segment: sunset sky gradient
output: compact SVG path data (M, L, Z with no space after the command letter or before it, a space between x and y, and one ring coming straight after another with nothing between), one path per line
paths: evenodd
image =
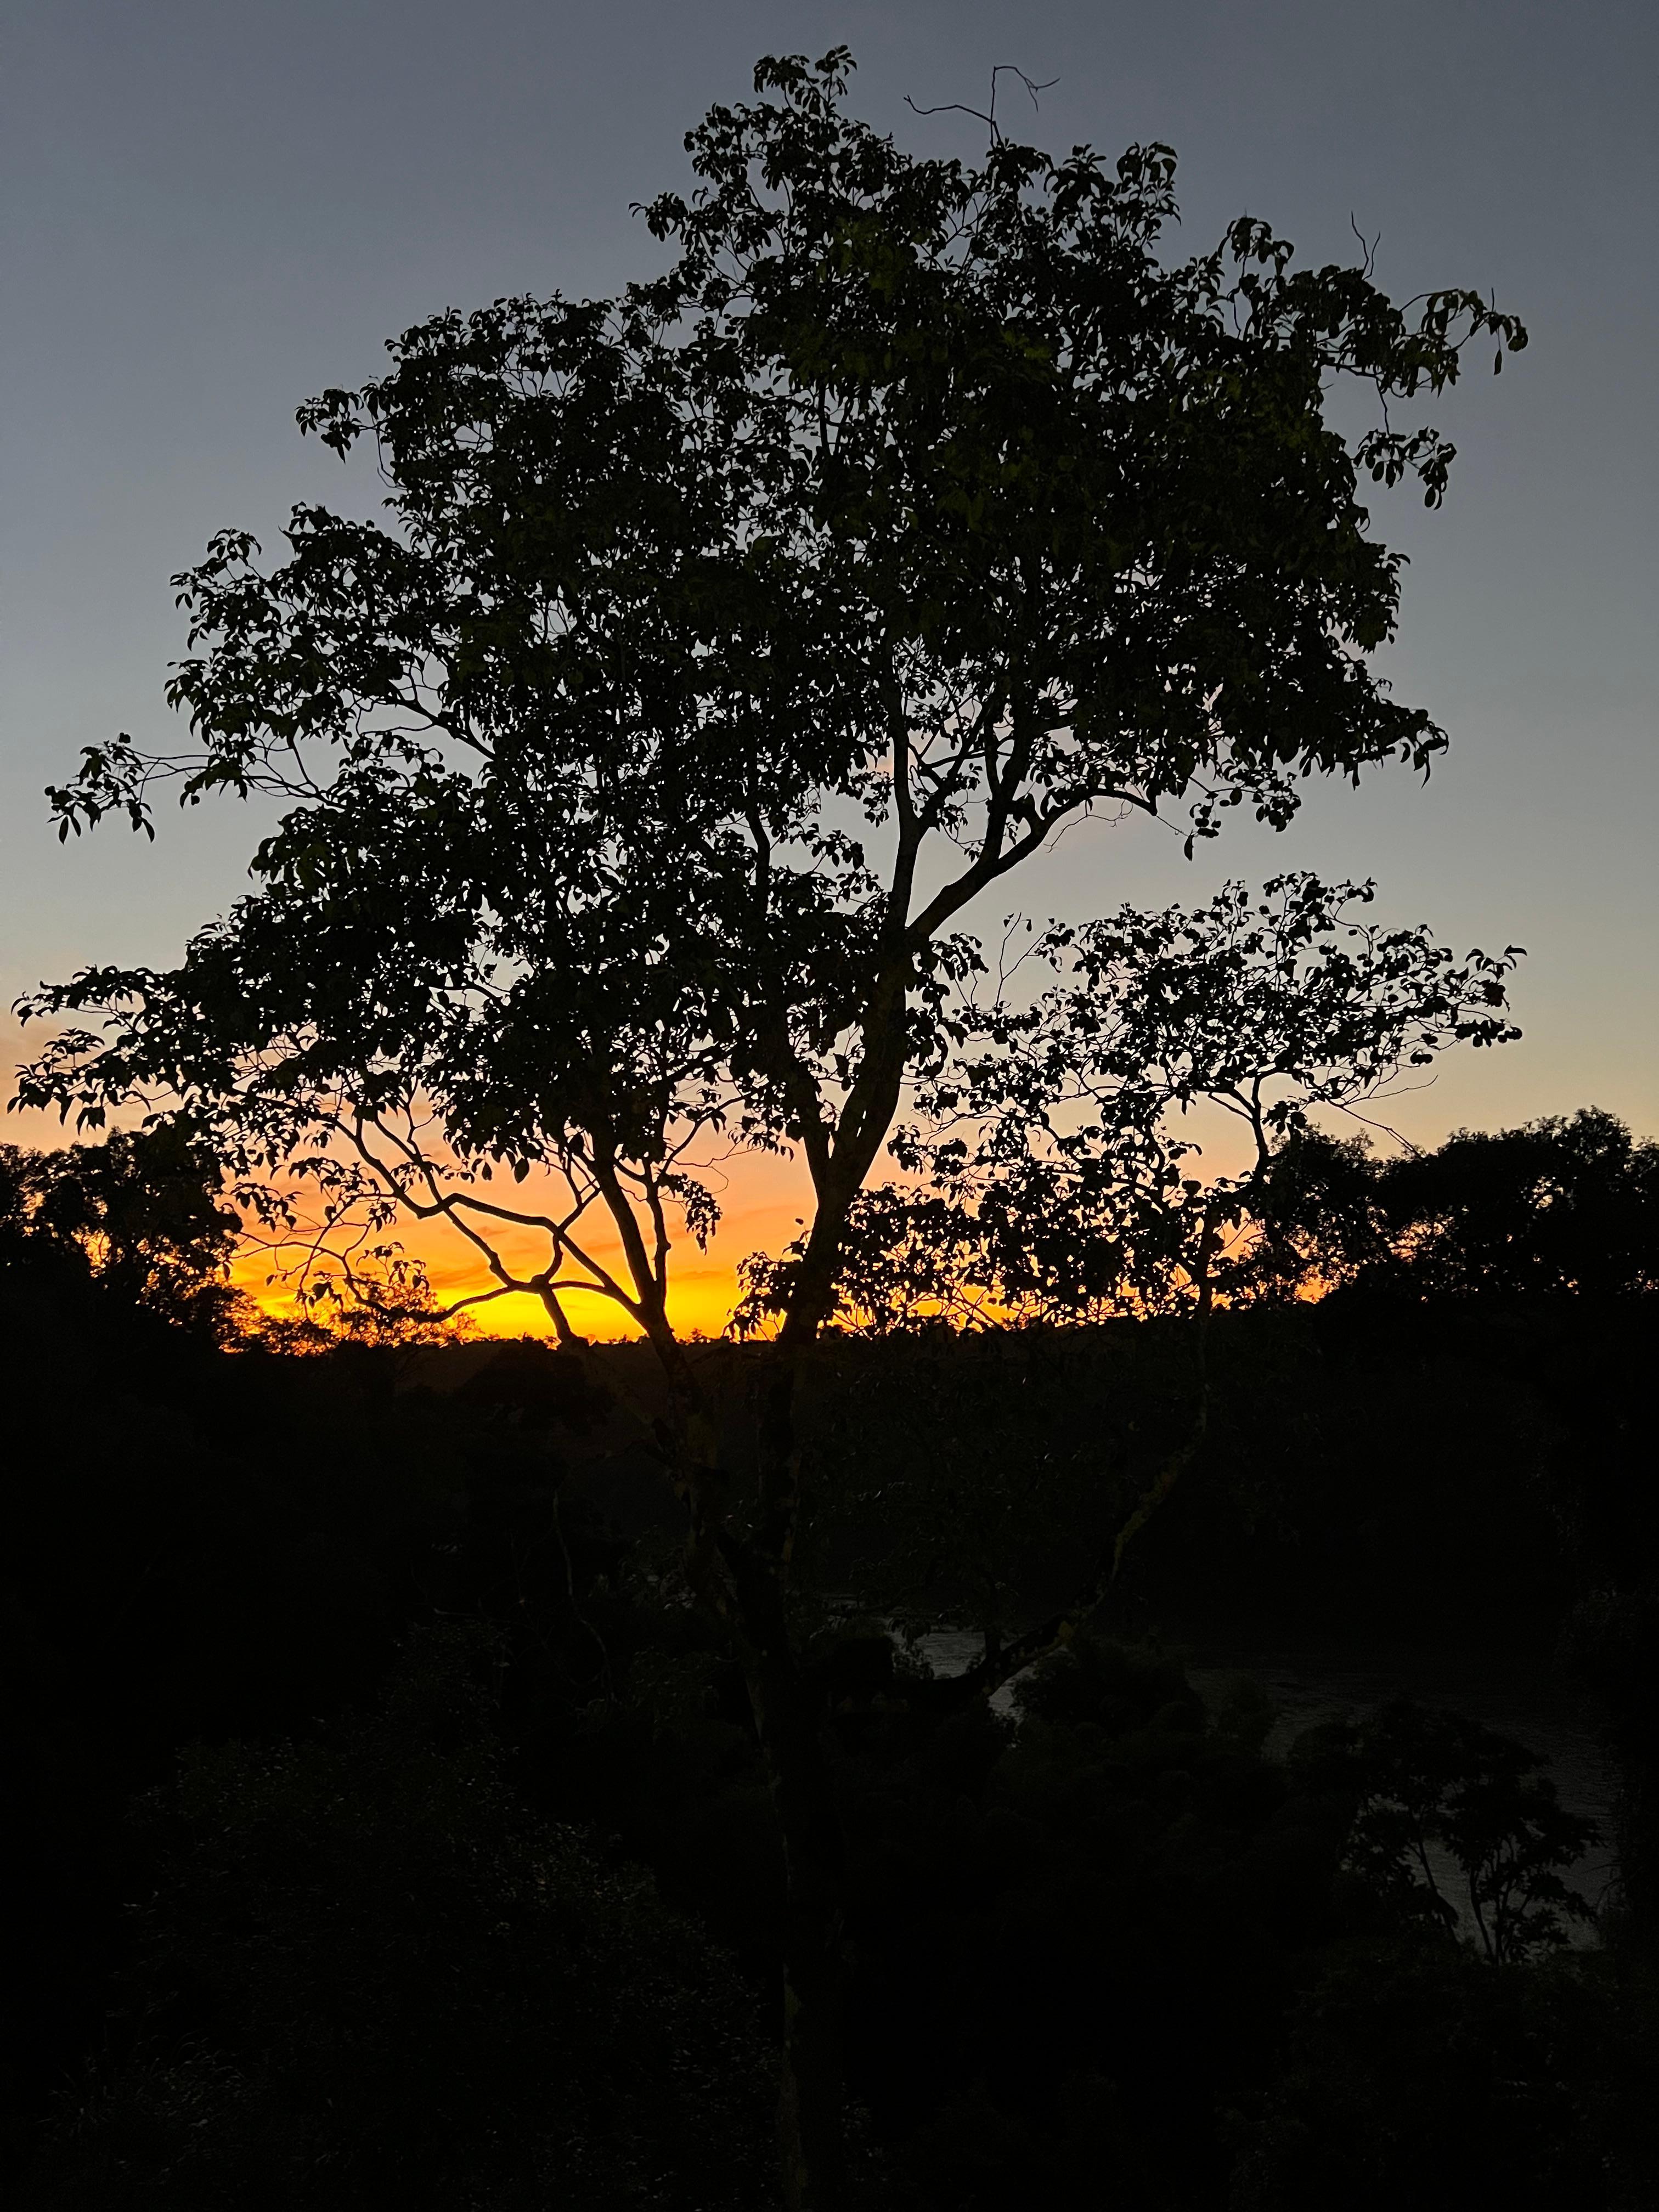
M167 583L220 525L246 525L270 544L295 501L368 505L374 484L296 436L292 411L311 392L376 374L385 337L435 310L524 289L605 293L661 261L629 205L686 178L680 138L709 100L743 96L757 52L852 45L857 107L915 150L975 152L976 125L904 106L982 99L994 63L1055 80L1037 116L1006 104L1008 126L1053 149L1164 139L1181 155L1182 252L1206 248L1237 213L1264 216L1316 261L1354 258L1353 225L1376 238L1378 280L1399 297L1446 283L1489 288L1529 325L1531 348L1494 380L1486 362L1437 414L1461 449L1443 513L1377 492L1377 531L1411 556L1401 640L1382 661L1400 695L1447 726L1453 750L1425 787L1401 770L1311 795L1285 837L1240 823L1188 866L1173 832L1087 824L979 920L995 929L1011 902L1041 915L1206 897L1221 879L1302 866L1379 881L1379 919L1428 921L1455 946L1528 947L1514 994L1523 1042L1457 1060L1389 1112L1417 1141L1595 1103L1659 1131L1659 872L1651 856L1659 795L1652 646L1659 450L1651 426L1659 290L1652 282L1659 10L1617 0L1389 0L884 1L882 6L401 0L64 0L7 13L0 59L5 418L0 518L0 998L96 961L171 963L190 932L237 896L263 817L230 801L161 819L153 848L113 827L60 848L40 794L89 744L125 728L149 745L168 741L161 682L184 640ZM682 1267L678 1319L712 1331L724 1321L741 1254L787 1241L807 1194L798 1166L757 1159L733 1166L715 1248ZM56 1125L25 1115L0 1129L10 1142L61 1142ZM487 1311L491 1329L544 1325L515 1301ZM0 1031L7 1069L21 1048L10 1021Z

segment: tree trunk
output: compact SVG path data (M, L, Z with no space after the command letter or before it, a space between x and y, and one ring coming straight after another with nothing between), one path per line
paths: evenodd
M761 1515L756 1541L735 1577L739 1614L750 1644L750 1690L784 1844L783 2014L780 2128L786 2212L839 2212L846 2199L841 1965L845 1850L826 1756L824 1692L811 1671L803 1668L789 1638L786 1594L798 1504L793 1347L780 1346L763 1413Z
M779 2124L786 2212L841 2212L846 2196L841 1984L844 1856L841 1830L824 1757L819 1698L798 1675L762 1701L761 1731L784 1844L786 1886L782 1956L783 2022Z

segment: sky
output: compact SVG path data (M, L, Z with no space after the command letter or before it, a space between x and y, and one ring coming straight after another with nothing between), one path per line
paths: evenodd
M1597 1104L1659 1133L1659 871L1651 860L1659 793L1652 639L1659 442L1654 435L1656 9L1620 0L889 0L882 7L458 0L9 0L0 21L0 1001L94 961L167 963L240 892L260 825L233 802L162 819L153 847L114 827L60 848L40 794L115 730L166 743L165 669L184 644L167 580L229 523L272 541L293 502L345 496L338 465L294 430L294 408L311 392L374 374L385 338L434 311L524 290L603 295L661 263L632 205L687 179L682 137L709 101L744 96L758 53L853 47L856 109L916 152L978 150L978 125L905 106L982 102L995 64L1053 82L1035 116L1000 94L1009 126L1052 149L1164 140L1178 151L1182 250L1207 248L1236 214L1263 216L1315 263L1354 258L1354 227L1377 241L1377 280L1398 297L1443 284L1477 285L1526 320L1532 343L1498 379L1475 373L1436 412L1460 450L1445 508L1377 493L1377 532L1410 555L1400 638L1382 661L1400 696L1429 709L1453 742L1425 787L1401 769L1316 793L1285 836L1237 823L1192 864L1154 827L1079 830L1018 894L1039 915L1203 897L1220 879L1299 866L1376 881L1384 919L1428 921L1456 946L1528 947L1514 994L1522 1042L1455 1060L1389 1110L1413 1141ZM723 1235L689 1282L681 1317L718 1327L738 1255L790 1232L799 1181L771 1164L732 1180ZM55 1125L15 1116L0 1135L58 1142ZM5 1069L19 1056L15 1025L0 1023Z

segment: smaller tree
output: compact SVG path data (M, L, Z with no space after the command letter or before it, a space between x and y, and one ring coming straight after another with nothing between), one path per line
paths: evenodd
M1413 1913L1455 1930L1460 1905L1445 1886L1455 1873L1480 1951L1493 1964L1513 1962L1568 1941L1568 1923L1592 1922L1595 1908L1562 1878L1601 1839L1597 1826L1560 1807L1554 1785L1538 1771L1546 1763L1522 1744L1454 1712L1431 1711L1399 1698L1359 1724L1344 1723L1313 1732L1297 1747L1303 1769L1358 1793L1346 1854L1352 1868Z
M1209 1312L1216 1297L1249 1297L1285 1279L1275 1198L1285 1159L1355 1155L1314 1135L1316 1111L1356 1115L1453 1043L1495 1046L1520 1034L1507 1018L1506 984L1519 949L1458 958L1423 925L1387 931L1365 918L1374 884L1325 884L1305 871L1273 878L1258 894L1231 882L1205 907L1143 914L1129 907L1079 929L1051 925L1012 965L1016 975L1033 959L1057 979L1024 1004L1011 1003L1006 975L992 1006L963 1010L953 1059L920 1093L921 1117L897 1133L893 1150L915 1182L872 1188L855 1206L838 1290L840 1324L869 1334L934 1319L958 1326L1099 1320L1121 1313ZM1205 1178L1188 1115L1206 1104L1241 1124L1249 1150L1239 1169ZM799 1244L777 1261L750 1258L738 1325L750 1330L787 1299ZM1295 1283L1307 1285L1306 1254L1298 1247Z

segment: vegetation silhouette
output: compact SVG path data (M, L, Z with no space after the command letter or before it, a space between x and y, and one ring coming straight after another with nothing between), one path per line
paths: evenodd
M660 1369L647 1432L684 1516L678 1582L740 1678L779 1845L784 2197L822 2212L846 2198L842 2000L853 1876L838 1776L830 1591L801 1576L814 1514L797 1401L858 1249L866 1185L911 1098L924 1119L913 1158L942 1175L958 1113L983 1132L958 1160L1008 1289L1109 1304L1157 1266L1194 1307L1200 1334L1179 1440L1116 1534L1110 1566L1208 1437L1207 1334L1223 1238L1315 1106L1353 1101L1443 1043L1501 1042L1508 953L1457 963L1422 933L1371 932L1351 911L1370 889L1281 878L1261 911L1236 887L1200 915L1123 916L1042 940L1060 980L1035 1006L979 1001L987 956L966 930L974 904L1085 816L1183 811L1189 849L1241 805L1282 829L1306 779L1400 761L1425 771L1444 739L1426 713L1391 699L1368 658L1395 630L1400 561L1370 535L1362 478L1443 495L1453 449L1407 410L1454 382L1470 345L1519 349L1522 328L1474 290L1438 290L1398 308L1360 266L1303 270L1265 223L1242 218L1210 254L1166 259L1175 157L1160 146L1054 160L996 131L981 162L914 159L847 112L848 55L763 60L752 104L714 107L687 141L698 185L645 210L672 265L611 302L517 298L406 331L383 379L308 403L299 421L346 459L367 441L389 495L385 525L298 508L277 564L234 530L177 582L191 639L168 690L192 738L177 758L96 746L53 799L62 836L116 812L147 830L157 785L276 799L250 892L168 972L99 968L35 994L25 1014L61 1024L19 1091L94 1127L135 1102L223 1164L234 1198L312 1302L327 1291L393 1325L529 1291L575 1354L574 1300L597 1298L639 1328ZM673 1252L717 1224L711 1152L797 1148L816 1201L801 1247L758 1288L776 1331L756 1353L752 1449L735 1456L667 1304ZM1257 1156L1244 1185L1193 1187L1166 1117L1200 1096L1244 1111ZM473 1251L492 1287L436 1307L396 1237L402 1218L446 1223ZM1062 1638L1098 1571L1065 1609L988 1648L956 1698L980 1700ZM1375 392L1377 425L1350 443L1328 411L1344 379ZM541 1266L508 1260L520 1231L541 1238Z
M135 2013L125 2063L83 2104L36 2175L28 2200L43 2204L276 2205L762 2205L770 2198L771 2066L747 1991L704 1938L664 1911L646 1876L606 1864L579 1836L533 1820L505 1784L503 1752L485 1723L492 1672L489 1645L450 1632L417 1641L372 1714L343 1717L306 1746L194 1751L172 1789L141 1801L135 1816L146 1893L126 1996Z
M1305 871L1270 881L1259 895L1231 883L1204 909L1120 914L1079 930L1050 927L1012 964L1059 971L1065 979L1013 1005L1004 984L988 1007L958 1010L951 1054L917 1092L918 1121L896 1132L891 1149L913 1181L866 1188L849 1210L830 1321L876 1334L936 1318L957 1325L1087 1322L1124 1313L1193 1312L1202 1322L1218 1295L1235 1297L1262 1272L1256 1245L1279 1212L1269 1194L1286 1182L1285 1160L1318 1147L1312 1114L1354 1110L1455 1042L1490 1048L1520 1034L1506 1019L1505 981L1519 954L1454 956L1424 927L1385 932L1364 917L1374 884L1327 884ZM805 1237L780 1258L750 1258L735 1325L747 1331L787 1310L811 1240ZM1199 1104L1215 1107L1242 1127L1248 1161L1235 1176L1205 1175L1185 1118Z
M1260 1209L1263 1237L1251 1270L1260 1295L1293 1295L1307 1286L1396 1285L1418 1295L1565 1293L1621 1297L1659 1288L1659 1144L1638 1140L1613 1115L1589 1109L1497 1133L1458 1132L1433 1152L1374 1159L1358 1139L1339 1142L1302 1130L1272 1164Z
M175 1117L138 1130L116 1130L104 1143L40 1151L0 1146L0 1249L15 1250L24 1237L79 1255L114 1292L166 1317L218 1335L236 1324L236 1299L224 1279L242 1227L240 1214L224 1202L222 1163L201 1133Z

